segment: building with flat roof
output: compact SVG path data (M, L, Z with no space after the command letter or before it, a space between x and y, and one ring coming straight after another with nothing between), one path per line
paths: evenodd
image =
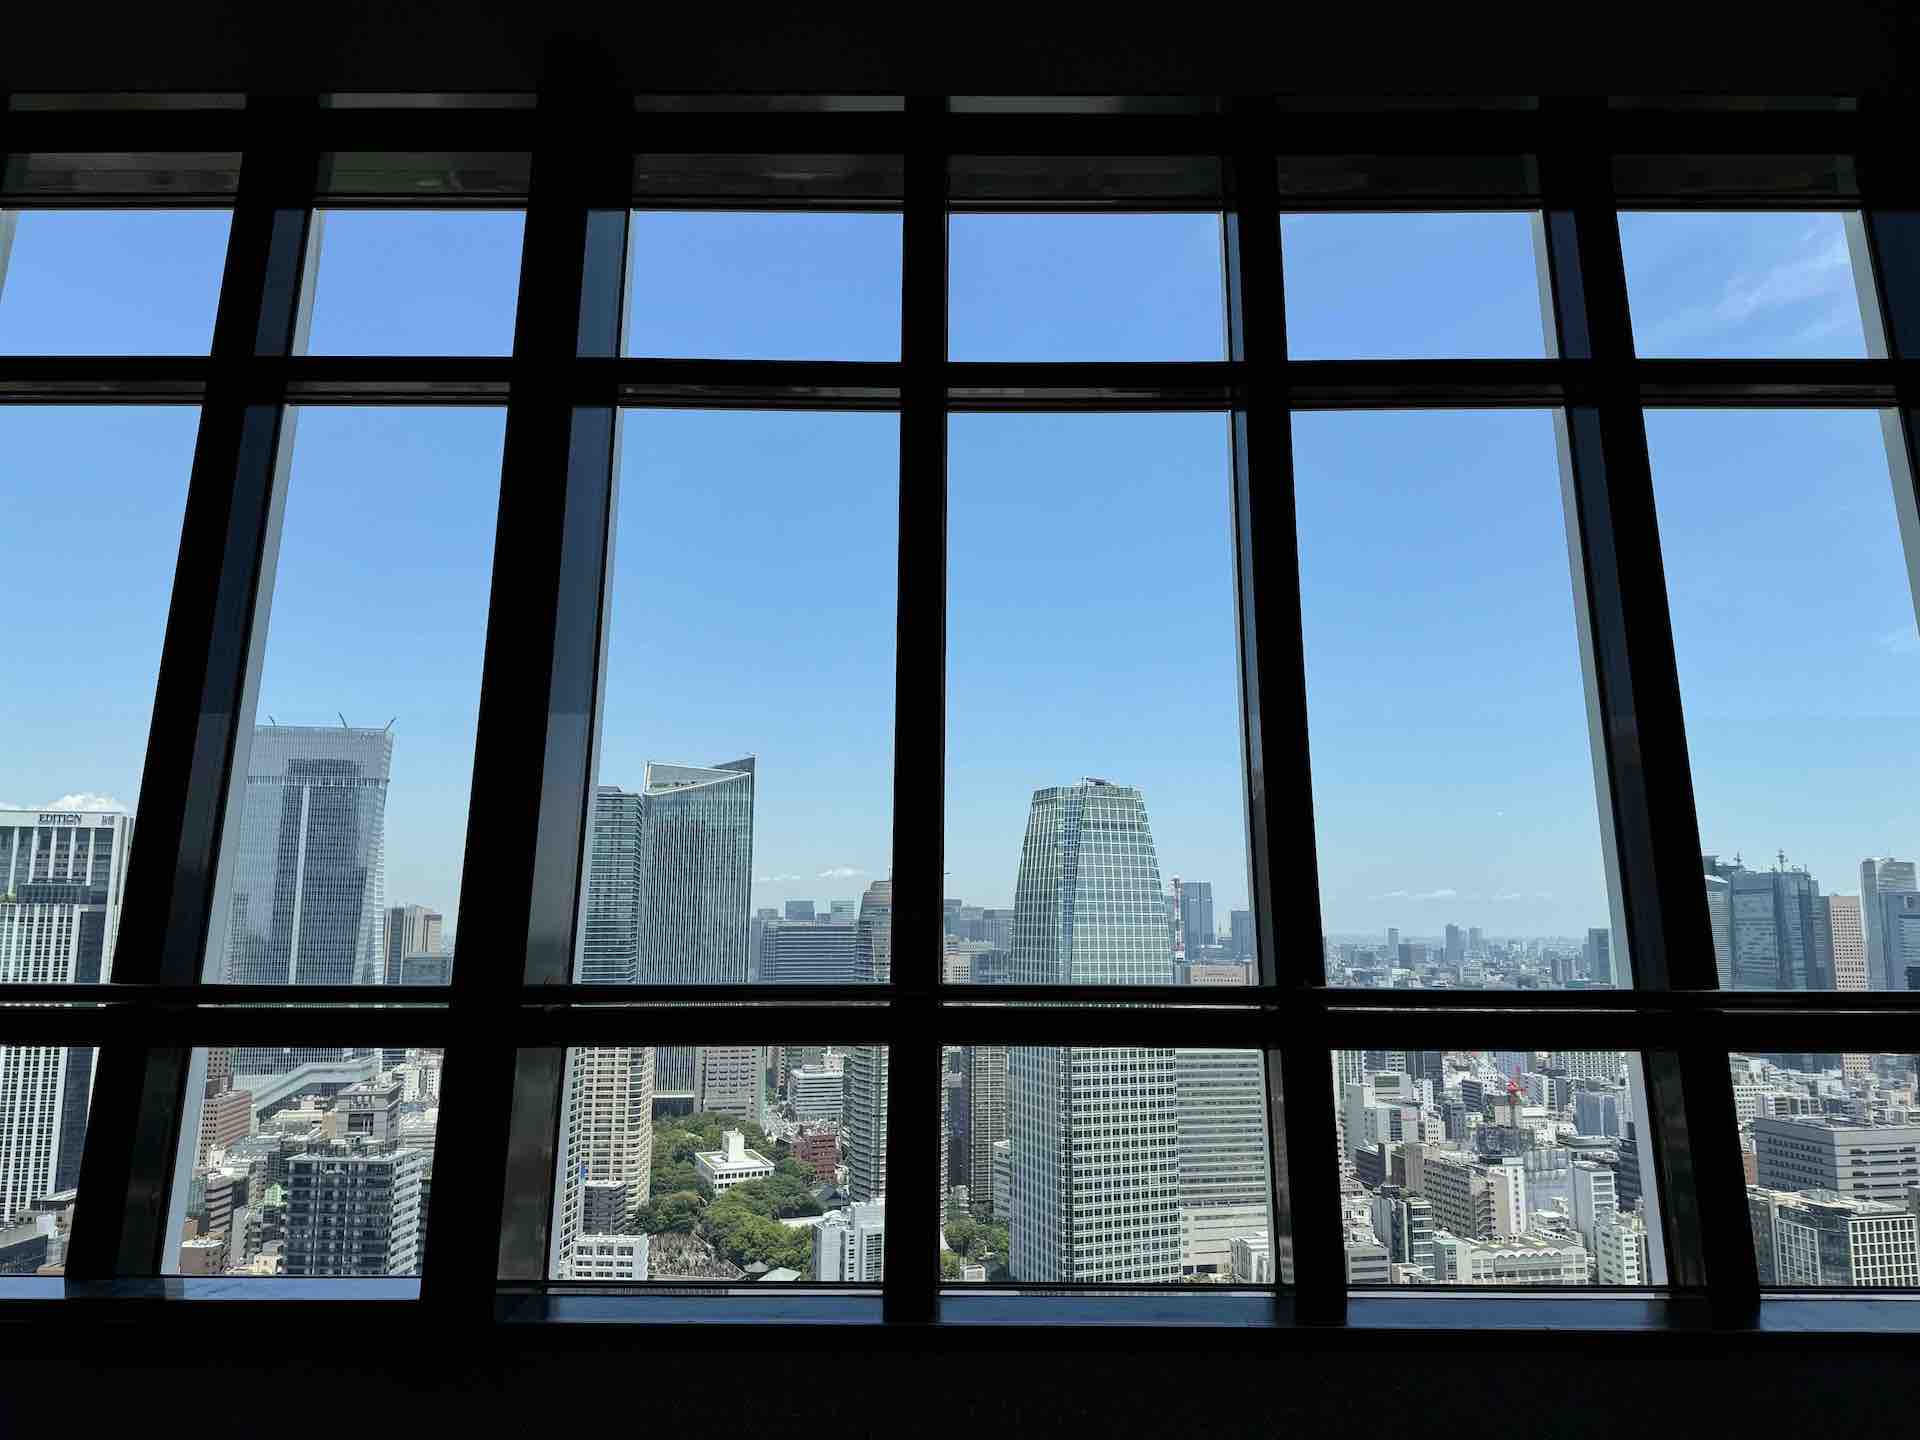
M639 1282L648 1278L650 1236L643 1234L585 1232L575 1238L571 1253L572 1278L578 1280L608 1282Z
M742 1132L729 1129L722 1134L723 1149L717 1151L695 1152L696 1173L710 1184L717 1196L746 1181L767 1178L774 1173L774 1163L759 1152L748 1147Z
M839 1281L855 1283L880 1283L884 1278L885 1199L858 1202L828 1215L813 1231L809 1278L820 1281Z
M1810 1115L1781 1118L1763 1114L1752 1122L1757 1184L1768 1189L1792 1192L1822 1190L1904 1204L1909 1188L1920 1183L1920 1124L1877 1125Z

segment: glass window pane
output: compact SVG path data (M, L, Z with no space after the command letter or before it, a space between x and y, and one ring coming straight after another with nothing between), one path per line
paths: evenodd
M1467 358L1539 357L1546 353L1534 244L1537 216L1518 212L1410 213L1292 213L1281 218L1289 354L1296 359L1459 357Z
M137 804L198 421L196 408L11 407L0 410L0 491L7 496L7 522L0 529L0 606L10 618L4 686L0 686L0 980L58 983L110 979L133 813ZM35 939L51 928L73 942L49 948Z
M554 1279L608 1282L713 1280L877 1284L884 1278L888 1048L880 1045L783 1046L577 1047L567 1051L549 1274Z
M1183 214L954 214L949 221L950 356L959 361L1062 361L1067 360L1210 361L1224 358L1222 243L1218 213Z
M1834 212L1623 212L1619 218L1637 353L1646 357L1864 357L1868 352L1862 324L1862 304L1844 216Z
M852 982L888 978L890 883L898 454L898 420L893 415L640 411L624 418L595 810L578 977L588 983Z
M1656 500L1703 855L1702 868L1720 986L1733 989L1908 989L1901 896L1914 891L1915 820L1906 787L1889 781L1888 760L1906 753L1920 713L1919 637L1901 516L1914 513L1911 485L1892 485L1879 417L1864 411L1654 411L1646 415ZM1862 955L1842 935L1842 899L1857 907Z
M945 1208L940 1262L942 1279L951 1283L1278 1283L1271 1241L1265 1062L1261 1051L1217 1048L1017 1047L945 1046L941 1106Z
M1910 1054L1767 1053L1730 1055L1730 1074L1739 1129L1749 1212L1761 1285L1778 1289L1920 1288L1920 1245L1913 1197L1920 1188L1920 1105L1916 1105L1915 1057Z
M124 887L198 418L195 408L0 408L0 490L7 498L7 523L0 527L0 610L10 617L0 710L0 984L98 983L112 980ZM93 1047L0 1045L0 1274L25 1275L64 1265L97 1059Z
M233 983L353 984L444 983L451 968L467 824L493 553L504 415L496 409L315 408L288 417L296 426L255 722L236 750L238 807L231 812L206 979Z
M205 355L210 349L231 217L228 210L0 210L0 354Z
M163 1274L249 1277L404 1277L420 1275L426 1251L444 1055L439 1049L263 1046L195 1049L190 1061L189 1095L169 1224L177 1239L163 1259Z
M333 209L316 212L314 238L318 256L311 298L312 314L307 353L318 355L507 355L512 348L524 222L524 211L439 210L435 211Z
M1320 884L1330 984L1392 988L1580 988L1631 984L1623 937L1610 903L1569 552L1550 412L1309 412L1293 418L1309 722Z
M947 825L946 977L955 983L1250 983L1252 955L1241 743L1227 426L1219 415L957 415L950 420Z
M627 353L644 356L771 359L898 360L901 322L901 219L894 213L635 211L631 224Z
M1666 1283L1666 1263L1641 1059L1635 1052L1527 1051L1337 1051L1332 1054L1346 1279L1351 1289L1412 1285L1648 1288Z

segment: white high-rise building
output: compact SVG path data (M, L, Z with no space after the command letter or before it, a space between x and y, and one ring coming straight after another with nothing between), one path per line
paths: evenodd
M884 1198L855 1204L827 1215L813 1231L809 1278L818 1281L877 1284L884 1280L885 1204Z
M1572 1213L1574 1224L1589 1251L1596 1247L1600 1228L1611 1223L1618 1212L1614 1170L1590 1161L1574 1161L1571 1166Z
M565 1145L562 1178L556 1199L559 1212L554 1229L552 1272L556 1278L577 1278L573 1265L574 1249L583 1230L583 1185L589 1181L612 1181L625 1186L625 1220L629 1222L649 1197L653 1143L652 1115L654 1051L647 1047L576 1047L568 1052L566 1064L566 1098L562 1129Z
M1010 1273L1014 1281L1174 1281L1180 1274L1178 1085L1173 1047L1022 1047L1009 1047ZM1148 816L1139 790L1091 778L1079 784L1039 789L1033 797L1016 883L1011 979L1016 983L1171 984L1173 949Z
M1859 902L1863 923L1863 938L1870 989L1902 989L1905 985L1887 983L1893 971L1887 955L1882 896L1911 894L1920 889L1915 862L1887 857L1869 858L1861 861Z
M1597 1284L1611 1286L1643 1286L1651 1284L1650 1251L1649 1235L1646 1225L1636 1217L1617 1215L1597 1230Z
M131 816L113 813L0 811L0 984L77 984L106 982L111 976L132 826ZM0 1046L0 1227L26 1212L34 1202L77 1185L96 1059L92 1047Z

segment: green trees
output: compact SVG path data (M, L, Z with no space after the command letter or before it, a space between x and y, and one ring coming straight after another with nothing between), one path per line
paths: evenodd
M758 1127L735 1117L699 1114L656 1120L650 1200L638 1212L637 1228L649 1234L685 1233L704 1239L721 1258L743 1268L756 1262L805 1271L811 1256L812 1232L779 1224L782 1218L820 1214L822 1207L812 1194L812 1170L783 1152L778 1154L774 1175L743 1183L715 1198L710 1185L698 1177L693 1157L697 1152L721 1149L723 1130L740 1129L749 1147L774 1160L777 1150Z

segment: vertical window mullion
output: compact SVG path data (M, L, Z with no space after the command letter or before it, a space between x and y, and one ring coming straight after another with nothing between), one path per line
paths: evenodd
M613 404L578 404L579 358L617 356L631 176L631 156L584 137L625 136L621 108L609 89L582 84L544 92L539 100L502 461L501 494L459 924L497 947L491 961L457 965L451 981L452 1029L444 1080L460 1098L438 1140L436 1178L459 1206L437 1207L422 1286L422 1300L471 1316L490 1314L498 1278L540 1281L546 1272L562 1068L560 1050L517 1053L515 1019L522 984L571 982L593 779L617 420Z
M893 813L892 1003L888 1010L888 1221L885 1240L884 1313L889 1322L927 1322L935 1319L938 1291L937 1247L945 1196L939 1196L940 927L944 867L947 551L946 361L947 357L947 157L942 148L944 100L918 97L910 100L903 205L899 569L897 600L895 786Z
M230 809L230 782L260 673L266 596L271 587L290 425L280 398L258 395L253 360L292 354L301 339L308 306L315 152L297 144L246 150L237 191L137 811L139 840L132 850L112 978L118 982L191 986L199 982L215 902L221 834ZM177 1235L169 1193L183 1197L177 1145L200 1070L186 1046L126 1045L100 1050L79 1184L88 1218L76 1227L66 1273L76 1279L149 1276L164 1269L170 1237ZM279 121L297 131L301 104L264 104L252 121L265 134Z
M1594 742L1602 750L1618 897L1636 989L1712 989L1718 985L1701 877L1699 836L1609 155L1571 146L1541 155L1544 207L1540 234L1549 278L1548 314L1561 358L1581 363L1587 377L1556 422L1569 531L1578 537L1576 581L1590 711L1598 718ZM1718 1321L1746 1324L1757 1305L1757 1282L1726 1057L1708 1045L1669 1053L1642 1049L1648 1117L1671 1284L1680 1291L1708 1289Z
M1251 888L1259 984L1289 990L1302 1003L1325 982L1310 768L1287 365L1277 161L1261 109L1241 112L1224 223L1229 358L1240 370L1232 423L1232 496ZM1311 1323L1340 1323L1347 1309L1329 1052L1294 1046L1267 1049L1271 1238L1278 1280L1290 1258L1297 1317ZM1281 855L1299 883L1288 888L1285 931L1276 907L1276 872Z

